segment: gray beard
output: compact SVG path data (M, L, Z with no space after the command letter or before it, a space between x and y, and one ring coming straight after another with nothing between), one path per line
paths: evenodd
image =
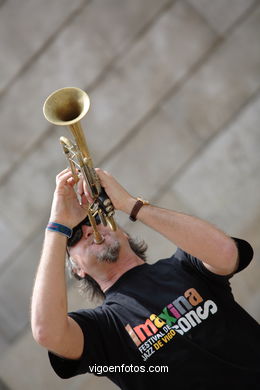
M101 253L97 254L97 257L98 261L102 262L113 263L117 261L119 256L120 248L120 243L117 241L116 241L108 247L104 248L104 249Z

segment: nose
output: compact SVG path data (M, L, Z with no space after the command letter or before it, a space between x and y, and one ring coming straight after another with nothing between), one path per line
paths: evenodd
M86 239L87 238L93 233L93 229L92 226L83 225L82 228L83 235Z

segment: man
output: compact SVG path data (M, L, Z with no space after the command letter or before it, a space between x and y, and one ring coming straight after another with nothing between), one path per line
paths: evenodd
M147 264L131 247L128 235L120 228L114 232L100 224L98 228L104 239L101 245L94 244L92 227L80 222L86 219L85 203L92 201L81 179L77 188L83 202L78 201L74 188L75 183L70 170L66 169L57 176L50 220L47 228L41 259L36 277L32 300L32 328L34 339L48 350L51 363L56 373L64 379L87 372L105 375L123 389L161 389L166 388L191 389L212 389L224 384L249 389L260 388L260 334L257 322L234 301L228 278L249 264L253 255L252 248L246 241L232 238L210 224L197 218L137 201L107 172L96 169L102 184L116 209L122 211L152 228L174 243L179 249L171 258L161 260L153 264ZM67 314L67 302L66 283L64 268L67 246L72 262L73 272L81 279L92 278L105 295L104 303L95 309L79 311ZM72 228L74 235L69 238ZM160 366L165 366L161 373Z

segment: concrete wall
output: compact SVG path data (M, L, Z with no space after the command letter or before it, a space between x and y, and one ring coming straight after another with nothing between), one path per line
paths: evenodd
M249 0L73 0L1 0L0 5L0 115L1 119L0 168L0 240L1 246L0 271L0 389L24 390L67 389L115 389L107 380L86 375L65 382L56 377L50 368L45 351L32 340L29 324L30 299L34 277L40 254L44 230L49 217L50 204L55 183L55 175L66 165L58 140L60 135L69 135L66 129L54 128L47 123L42 114L42 106L45 99L53 90L66 86L76 86L86 90L90 95L91 109L83 124L95 165L108 170L134 195L141 195L155 204L193 214L210 221L231 235L248 239L255 248L255 259L251 266L231 281L236 298L256 319L260 320L259 298L260 254L260 93L260 10L259 1ZM176 248L140 223L131 224L125 215L119 215L119 220L131 233L144 237L149 243L150 262L172 253ZM70 310L89 305L74 289L69 289Z

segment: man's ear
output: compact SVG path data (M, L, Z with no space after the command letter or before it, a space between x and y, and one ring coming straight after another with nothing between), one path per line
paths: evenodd
M73 268L73 272L77 274L79 277L84 278L86 274L83 269L79 268Z

